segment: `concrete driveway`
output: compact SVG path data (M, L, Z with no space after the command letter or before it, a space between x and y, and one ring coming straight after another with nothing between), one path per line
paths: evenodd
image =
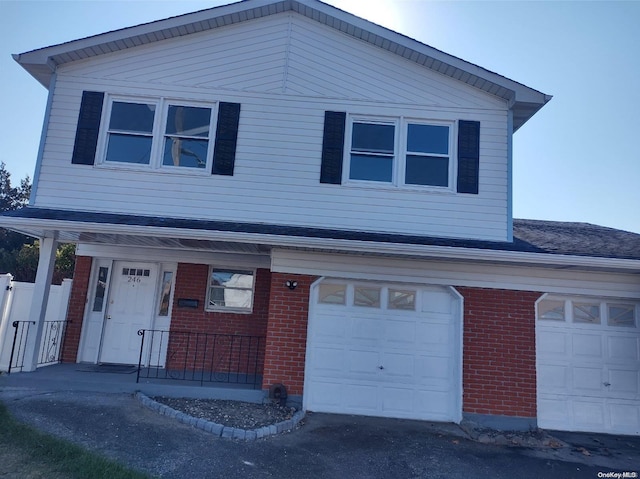
M81 391L58 391L4 386L0 380L0 399L17 418L47 432L70 440L130 466L158 477L173 478L351 478L513 478L598 478L609 472L637 472L640 467L640 439L629 437L564 434L565 446L559 449L497 446L472 441L457 425L322 414L309 414L301 427L292 432L253 442L239 442L218 438L148 409L130 394ZM581 449L590 440L586 453Z

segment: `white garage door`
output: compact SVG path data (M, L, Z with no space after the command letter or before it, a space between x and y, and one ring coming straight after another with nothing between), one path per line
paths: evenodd
M325 280L314 288L310 311L304 393L305 408L314 411L429 420L459 421L461 417L460 324L459 298L447 288L367 283L332 282Z
M564 430L640 435L640 331L639 327L640 304L623 300L550 297L542 298L538 305L537 319L538 424L541 428Z

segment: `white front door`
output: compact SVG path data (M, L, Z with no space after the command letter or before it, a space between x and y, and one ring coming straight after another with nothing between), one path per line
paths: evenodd
M108 302L105 319L100 356L100 362L106 363L137 364L139 360L141 337L136 333L141 329L149 329L152 320L157 276L157 267L153 264L123 261L114 263Z
M461 420L460 323L460 301L449 289L435 286L419 286L357 282L325 281L315 286L309 322L304 394L305 408L313 411L430 420L457 421Z

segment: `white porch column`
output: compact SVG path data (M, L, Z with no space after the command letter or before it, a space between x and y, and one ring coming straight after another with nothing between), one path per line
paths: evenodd
M9 363L10 352L7 352L8 346L7 335L12 335L14 329L10 327L7 306L11 292L10 290L12 278L11 274L0 274L0 371L5 371L8 369Z
M35 371L36 369L42 336L48 300L54 268L56 256L57 243L57 234L52 237L40 238L40 250L38 266L30 311L28 319L35 322L35 325L30 325L29 333L25 350L23 371Z
M12 275L8 273L4 274L0 274L0 326L2 323L2 319L4 316L6 303L10 292L9 287L10 289L12 279L13 279Z

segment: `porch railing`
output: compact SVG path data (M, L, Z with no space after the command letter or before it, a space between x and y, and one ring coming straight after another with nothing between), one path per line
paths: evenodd
M177 380L205 383L230 383L261 387L264 358L264 337L258 336L218 334L182 331L143 330L137 332L142 337L138 370L137 383L142 379Z
M36 367L54 364L61 362L62 347L66 326L69 321L61 320L59 321L45 321L43 327L43 331L38 353ZM24 367L25 355L29 334L35 334L36 321L15 321L11 324L15 329L9 365L7 373L10 374L12 370L22 371Z

